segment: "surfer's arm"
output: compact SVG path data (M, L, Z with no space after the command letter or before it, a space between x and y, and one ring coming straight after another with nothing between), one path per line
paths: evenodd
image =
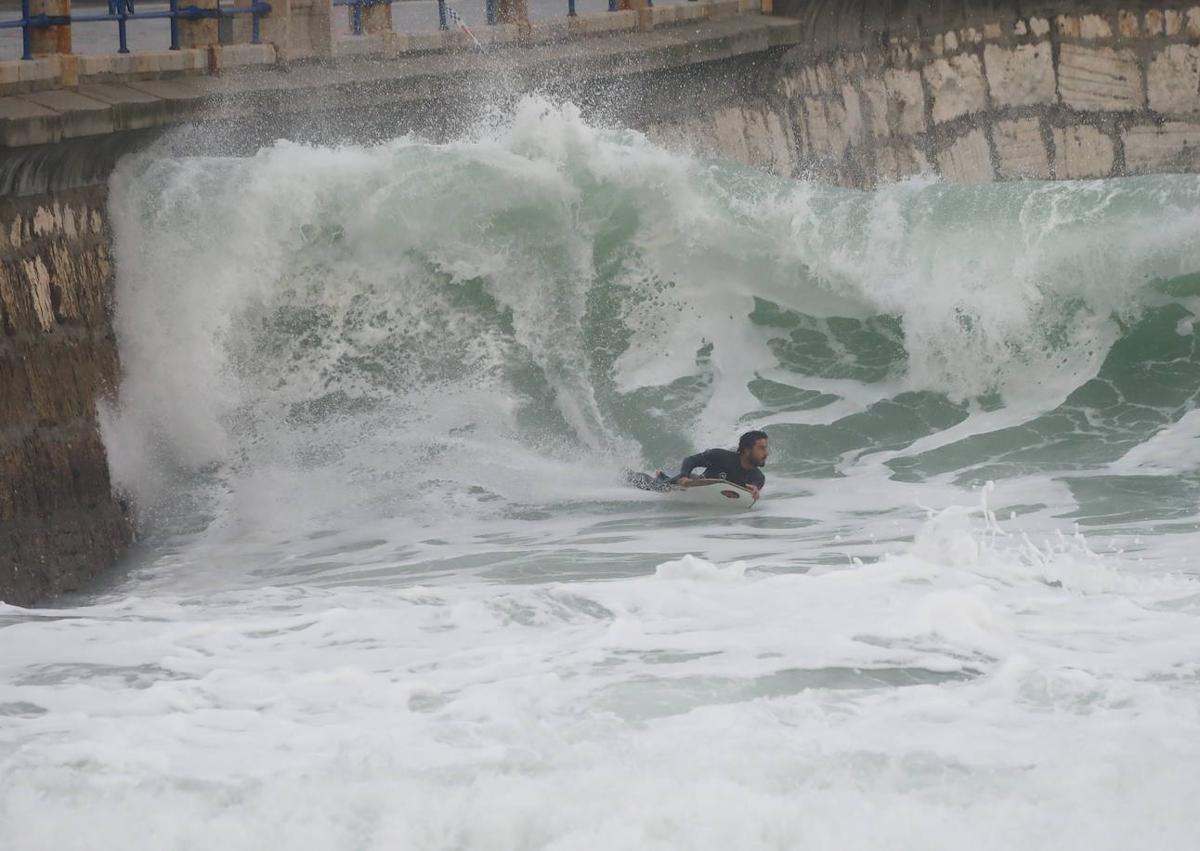
M680 477L690 478L692 471L697 467L702 466L706 467L712 465L709 456L710 450L689 456L682 461Z

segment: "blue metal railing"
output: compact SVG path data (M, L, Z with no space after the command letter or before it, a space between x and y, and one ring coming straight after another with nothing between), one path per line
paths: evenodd
M31 15L31 0L21 0L21 15L20 19L0 21L0 30L21 28L22 32L22 59L32 59L31 35L33 31L78 23L112 22L117 24L119 47L118 53L129 54L127 28L128 21L168 19L170 23L170 49L179 50L179 22L208 18L223 19L249 14L252 21L251 44L260 44L260 19L273 10L268 0L245 0L246 5L222 7L218 1L217 8L207 9L191 5L180 5L181 0L168 0L168 8L137 12L133 0L107 0L108 8L106 13L74 14L65 16ZM363 9L390 3L394 0L331 0L333 6L350 8L351 12L350 26L354 35L363 35ZM448 8L446 0L437 0L439 30L449 30L451 21L462 25L461 17ZM484 0L487 25L497 24L497 0ZM567 0L567 17L577 17L576 0ZM608 0L608 12L619 11L619 0ZM647 0L647 7L653 7L653 0Z
M333 6L350 8L351 12L350 24L352 35L363 35L363 10L377 5L391 4L394 0L332 0ZM458 21L456 14L448 10L446 0L437 0L437 7L439 26L440 30L449 30L451 17ZM486 0L488 17L487 21L490 25L495 23L494 0Z
M390 4L394 0L332 0L334 7L345 7L351 9L350 27L354 35L363 35L363 9L386 3ZM460 19L447 5L446 0L437 0L439 30L450 30L450 22L461 23ZM488 25L498 24L497 0L485 0L485 20ZM577 0L567 0L567 17L577 17ZM618 0L608 0L608 11L618 11ZM653 6L652 0L647 0L648 6Z
M133 20L169 19L170 25L170 50L180 50L178 21L192 21L207 18L230 18L248 13L252 20L251 43L260 44L260 18L271 12L271 4L265 0L252 0L246 5L231 7L204 9L194 5L180 6L180 0L169 0L168 9L135 12L134 0L108 0L108 12L64 16L30 15L30 0L21 0L21 19L0 21L0 29L22 29L23 60L32 60L31 31L78 23L115 22L118 28L119 53L129 53L127 38L127 22Z

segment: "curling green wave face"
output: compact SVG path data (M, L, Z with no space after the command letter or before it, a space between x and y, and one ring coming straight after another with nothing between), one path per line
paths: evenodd
M696 160L664 152L636 134L590 128L569 111L533 104L532 131L518 122L475 141L436 146L409 141L339 151L280 144L249 160L142 161L128 165L113 185L124 271L121 295L128 397L147 400L125 427L155 430L171 463L252 470L262 465L345 469L380 499L393 475L497 490L522 472L496 460L509 452L587 462L607 477L623 464L670 467L699 445L729 445L747 427L769 429L772 477L834 477L870 465L894 480L973 483L1042 473L1066 478L1090 511L1102 514L1115 486L1098 477L1191 410L1200 380L1192 321L1200 270L1200 180L1168 175L1103 182L962 187L913 182L865 193L777 179L725 162ZM1156 478L1138 500L1191 501L1190 467ZM195 414L182 429L172 423L180 409ZM160 355L168 338L183 364ZM190 313L169 309L179 299L193 304Z

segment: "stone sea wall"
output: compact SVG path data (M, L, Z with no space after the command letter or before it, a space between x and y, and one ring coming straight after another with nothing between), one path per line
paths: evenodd
M1151 3L883 2L859 0L775 0L774 11L802 21L802 41L762 72L755 90L723 107L696 112L653 126L652 135L668 142L684 142L786 174L861 186L931 172L955 183L976 183L1017 179L1072 179L1200 170L1200 6Z
M116 559L132 539L132 528L125 511L112 494L104 451L97 428L96 400L114 388L118 377L117 349L111 323L113 270L105 218L105 190L103 186L57 193L53 198L0 200L0 484L0 600L24 605L77 587Z

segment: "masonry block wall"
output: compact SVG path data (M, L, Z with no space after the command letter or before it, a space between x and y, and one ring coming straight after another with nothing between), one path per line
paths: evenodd
M779 173L863 187L920 173L936 174L953 183L977 183L1017 179L1084 179L1148 173L1200 171L1200 6L1150 2L1111 3L1082 0L1047 2L908 2L876 0L776 0L775 12L802 21L802 40L762 74L756 91L723 108L705 110L655 126L652 133L664 141L689 139L704 149L745 160Z
M23 605L75 588L115 560L132 539L132 528L126 513L111 492L106 458L97 427L96 400L115 388L118 375L117 347L111 325L113 272L105 215L106 189L102 186L0 202L0 484L0 601Z

